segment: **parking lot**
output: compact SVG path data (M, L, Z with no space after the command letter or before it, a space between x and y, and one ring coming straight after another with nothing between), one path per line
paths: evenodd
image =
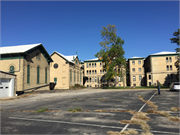
M18 99L3 101L1 101L1 134L106 134L110 131L115 132L125 131L131 129L137 130L138 134L144 132L140 125L132 124L123 124L119 121L126 120L131 120L133 114L129 113L129 111L137 111L146 112L150 107L144 102L138 98L139 96L143 97L144 101L151 101L158 106L158 111L164 111L168 113L172 116L179 116L179 111L171 111L171 107L179 107L179 98L180 96L178 91L171 92L168 90L161 90L161 96L157 96L156 90L114 90L92 89L85 89L83 90L77 90L58 92L34 94L30 96ZM152 113L147 115L151 120L146 122L151 128L149 132L153 134L179 134L180 122L171 121L166 117L162 116L159 114ZM40 108L48 108L49 111L34 113ZM71 112L70 110L80 108L82 111L75 112Z

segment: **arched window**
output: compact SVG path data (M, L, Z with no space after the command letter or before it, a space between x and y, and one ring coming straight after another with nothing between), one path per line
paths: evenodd
M39 74L40 76L39 71L40 73L40 68L38 66L37 69L37 84L39 84L40 80Z
M14 66L11 66L9 70L10 73L13 74L14 74Z
M30 81L30 65L28 65L27 68L27 82L29 85Z
M47 68L45 68L45 82L47 85Z

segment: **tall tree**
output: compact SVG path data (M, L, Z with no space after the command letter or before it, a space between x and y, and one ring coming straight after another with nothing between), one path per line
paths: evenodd
M171 41L171 43L176 43L178 46L178 48L174 49L177 51L175 52L180 52L179 45L179 37L180 37L179 33L180 29L179 28L177 32L176 30L173 34L174 37L175 35L175 37L170 39ZM179 73L180 61L179 56L178 58L174 65L175 65L177 69L177 73L176 77L179 81Z
M126 65L126 60L124 57L125 52L124 52L123 48L124 40L123 40L118 36L116 34L117 29L116 29L115 25L108 24L107 27L102 27L101 34L101 38L104 40L98 44L102 45L100 46L102 47L100 51L95 54L95 57L98 57L104 63L103 68L105 71L106 69L105 79L107 80L107 84L109 87L109 84L110 80L117 76L124 77L122 76L126 73L124 72L126 71L122 70ZM119 73L117 69L116 69L117 67L121 69L121 70ZM124 82L124 79L123 80Z

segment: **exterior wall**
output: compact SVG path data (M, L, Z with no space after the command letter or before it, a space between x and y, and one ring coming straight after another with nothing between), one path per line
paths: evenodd
M81 68L81 64L79 64L79 62L77 58L75 60L75 64L73 63L69 63L64 59L56 53L51 56L51 58L52 58L54 62L53 61L50 65L50 82L54 82L54 78L57 78L57 83L55 87L55 89L68 89L76 84L84 85L83 84L83 69ZM55 69L54 66L55 62L56 63L58 64L58 68ZM70 72L72 72L72 76L70 78ZM80 74L81 72L81 76L80 78ZM76 63L77 60L77 65ZM79 77L79 82L78 80ZM81 78L81 83L80 81ZM75 71L75 75L74 73Z
M142 59L133 59L129 60L129 70L130 74L129 72L130 80L130 86L140 86L144 85L144 80L145 76L144 71L145 73L144 68L144 60ZM133 80L133 77L135 77L135 80ZM138 61L142 62L139 64ZM139 71L139 67L141 70L142 71ZM135 71L132 70L135 69ZM133 63L134 60L134 65ZM141 80L140 78L141 75Z
M103 70L103 64L101 60L95 60L93 61L85 61L84 64L84 77L85 75L88 79L87 81L86 79L85 86L88 87L102 87L102 86L107 84L107 82L101 82L101 78L106 74L106 71ZM117 83L113 83L111 82L110 81L109 86L113 86L115 85L117 87L123 86L123 80L121 77L120 82L118 77L115 77L116 81L115 82ZM124 83L126 87L126 78L124 75L124 81L125 81ZM90 68L89 65L90 63L91 65L91 66ZM95 63L96 63L96 67L95 68ZM87 66L88 63L88 68ZM94 63L94 66L92 66L93 65ZM95 72L96 69L96 74ZM88 70L88 75L87 73ZM90 73L91 70L91 75ZM93 73L94 70L94 75ZM101 67L100 65L101 63ZM118 71L118 68L117 69ZM125 71L125 68L124 69ZM101 71L103 72L100 72Z
M177 74L177 69L174 64L177 60L174 58L178 56L167 56L169 55L165 56L151 57L152 66L152 70L151 75L152 75L151 79L151 83L152 85L156 85L158 83L155 81L159 80L159 81L162 85L167 86L172 82L177 81L175 77L175 74ZM167 65L168 67L169 65L169 70L167 70ZM169 58L171 57L171 63L169 59ZM166 58L168 58L168 61L166 61ZM171 70L170 66L172 66L172 68Z
M16 78L16 85L17 83L16 87L16 90L19 91L23 91L24 86L23 81L22 77L23 78L24 78L23 75L23 70L24 66L23 68L24 62L24 60L21 56L20 60L19 58L15 59L13 57L10 59L1 59L0 64L1 65L0 68L1 71L8 72L10 71L10 67L13 66L14 66L14 72L15 70L14 74L17 75Z
M24 59L24 64L23 68L24 72L23 79L24 88L25 90L28 89L41 86L49 84L50 78L50 66L47 61L46 59L40 51L41 50L35 50L37 51L33 51L30 55L26 56L26 59ZM28 84L27 82L27 66L30 65L30 79ZM39 78L39 85L37 82L37 67L41 68L40 69ZM40 88L37 90L49 90L49 86L47 86L45 87ZM47 67L47 83L45 83L45 70ZM36 56L38 54L40 55L40 59L37 59Z

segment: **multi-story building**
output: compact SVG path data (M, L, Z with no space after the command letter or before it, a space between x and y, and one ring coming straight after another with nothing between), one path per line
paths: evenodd
M142 57L133 57L128 59L128 65L127 63L129 72L128 77L128 85L131 86L144 86L145 84L144 80L145 81L144 65L144 59L146 58Z
M79 60L77 55L65 56L62 54L55 51L51 54L51 58L55 61L50 64L50 73L51 71L50 77L50 81L56 83L55 88L56 89L68 89L76 84L83 85L83 67L80 61Z
M53 62L53 61L44 47L41 43L37 43L39 44L20 45L16 46L0 47L0 53L1 57L0 66L0 70L3 71L11 73L17 75L16 77L16 81L17 87L16 86L17 91L31 90L35 89L42 90L48 90L49 88L50 68L50 63Z
M158 53L152 54L148 56L145 60L144 64L145 74L145 82L147 86L154 85L158 84L157 83L157 79L162 85L167 86L169 86L170 83L176 81L180 81L178 80L177 80L175 76L177 73L177 68L175 66L175 62L177 61L179 54L180 53L172 52L160 52Z
M92 59L84 61L84 76L87 78L85 82L85 86L88 87L101 87L106 85L107 83L105 79L104 78L105 73L106 75L106 70L103 70L103 65L102 60L100 60L97 58L93 59ZM124 83L126 87L126 81L125 76L121 77L114 77L114 79L110 81L110 84L111 86L115 84L115 86L123 86L123 77L124 79ZM114 69L116 70L121 71L118 67L116 68ZM125 71L125 68L124 69Z

